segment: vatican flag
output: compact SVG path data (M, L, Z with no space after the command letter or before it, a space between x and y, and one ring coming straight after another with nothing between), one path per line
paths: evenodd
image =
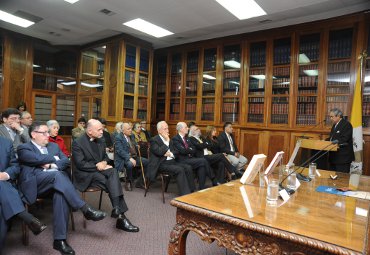
M355 87L352 107L350 121L353 127L353 147L355 155L355 159L351 166L351 173L355 172L361 174L362 172L363 150L363 142L362 119L362 105L361 80L362 76L361 74L363 58L361 56L361 63L358 69Z

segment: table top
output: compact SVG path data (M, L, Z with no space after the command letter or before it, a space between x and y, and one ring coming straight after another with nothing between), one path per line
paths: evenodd
M261 187L257 184L242 185L238 180L183 196L177 198L171 201L172 205L186 210L190 210L205 215L209 212L216 217L234 219L233 224L265 233L283 232L276 236L283 238L289 238L290 232L298 242L303 238L305 243L316 242L315 246L328 243L334 247L349 249L356 253L364 251L364 243L368 221L368 213L370 201L356 198L317 192L315 190L317 186L321 185L339 187L349 187L363 191L370 191L370 177L338 173L338 180L329 179L329 175L335 172L320 170L321 176L308 183L302 182L298 190L285 203L279 199L277 205L270 205L266 200L267 186Z

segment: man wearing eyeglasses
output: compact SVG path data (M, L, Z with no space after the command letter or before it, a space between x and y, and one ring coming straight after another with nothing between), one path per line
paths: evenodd
M36 202L36 198L53 192L53 213L54 239L53 248L61 252L61 254L75 254L74 250L70 247L66 240L70 207L75 210L80 209L87 220L100 221L107 215L104 212L94 209L81 199L70 180L65 173L64 170L70 166L70 161L64 154L56 143L49 143L49 131L46 123L40 122L34 122L29 128L30 142L18 146L18 160L21 167L19 182L19 190L23 193L25 202L32 204Z
M24 129L21 125L20 118L21 117L20 113L17 109L13 108L9 108L2 112L2 118L3 124L0 125L0 136L1 136L12 141L14 150L16 151L17 147L21 144L29 141L29 138Z

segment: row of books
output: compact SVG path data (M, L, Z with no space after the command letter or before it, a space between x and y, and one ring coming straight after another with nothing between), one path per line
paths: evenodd
M318 83L318 77L316 76L302 76L298 78L298 87L317 87Z
M125 66L129 68L135 68L136 66L136 57L137 56L133 55L126 54L126 59Z
M273 88L289 88L290 84L290 78L275 78L277 79L273 79L273 85L272 83Z
M327 87L327 94L347 94L351 91L350 90L349 86L339 86L341 87L335 86L337 87Z
M291 63L290 62L290 57L291 49L290 44L288 45L283 45L275 46L274 49L274 65L287 64Z
M273 97L272 99L272 103L279 103L288 104L289 102L289 97Z
M125 83L124 90L125 93L134 93L135 85L130 83Z
M138 119L147 119L147 111L145 110L139 110L137 116Z
M344 61L346 62L329 63L328 66L328 71L327 69L328 74L333 73L349 73L350 71L351 62L349 61Z
M223 86L224 90L236 90L237 87L239 90L239 81L235 81L235 79L224 79L224 81Z
M364 102L363 105L363 115L367 115L366 116L370 115L370 103L368 102Z
M327 114L328 119L326 120L330 120L329 115L331 109L338 108L342 110L343 114L343 116L348 116L347 105L348 107L348 102L327 102L326 106L327 110ZM326 123L331 123L329 122L328 122Z
M147 99L139 98L138 101L138 108L139 110L146 109L147 109L148 105L147 107Z
M206 49L204 52L204 63L203 70L206 71L212 71L216 69L217 55L217 49L213 48L215 49Z
M287 67L274 67L273 70L273 75L276 76L285 76L289 77L290 75L290 68L289 66Z
M271 116L271 123L274 124L288 124L288 114L276 114Z
M204 83L203 81L203 91L215 91L215 82L213 81L207 81L207 83Z
M225 71L224 74L224 79L227 79L234 78L234 80L240 80L240 72L238 71Z
M195 117L195 113L185 113L185 120L195 120L196 116Z
M312 70L318 70L318 65L316 64L306 64L304 65L300 65L299 68L299 75L305 75L307 74L303 71Z
M140 84L138 89L139 91L139 95L146 96L147 96L148 92L147 94L148 90L146 86L140 86Z
M202 112L207 113L214 113L214 103L203 103L202 108Z
M302 87L298 88L298 93L299 95L304 94L317 94L317 88L315 89L307 89L307 87Z
M163 112L158 112L157 110L156 116L158 121L166 119L165 118L165 113Z
M250 58L250 65L251 67L264 66L266 65L266 48L264 47L251 47Z
M134 99L133 97L129 97L125 96L124 99L124 108L128 108L133 109L134 107Z
M222 121L225 122L231 122L233 123L238 122L238 114L236 113L223 113L222 117Z
M300 43L300 47L299 48L300 54L305 54L310 60L311 61L317 61L319 58L319 52L320 44L319 40L321 39L318 39L318 41L310 42L304 42Z
M264 119L264 115L262 114L248 114L248 122L263 123Z
M189 90L196 91L198 86L198 84L196 80L195 81L187 80L186 83L186 89Z
M181 56L180 54L178 55L173 55L172 59L171 74L177 74L182 72Z
M170 108L170 113L179 113L180 111L180 104L178 103L171 103Z
M297 115L296 120L296 124L299 125L315 125L316 123L316 115Z
M238 113L239 102L237 101L233 102L225 102L223 103L222 112L225 113Z
M343 96L327 96L326 98L326 102L339 102L337 103L341 102L346 103L349 101L349 96L345 95L341 95Z
M364 94L363 99L364 104L366 102L370 102L370 95L365 95Z
M149 82L149 80L147 76L148 75L141 75L143 74L139 75L139 85L143 85L148 86Z
M204 120L214 120L214 113L204 113L203 111L201 119Z
M297 102L300 103L316 103L316 97L311 96L309 97L303 97L301 96L297 98Z
M146 57L140 56L140 61L139 70L143 72L148 72L149 68L149 59Z
M252 91L254 90L249 90L248 94L251 95L261 95L261 96L265 94L264 91L254 91L256 90Z
M178 120L180 115L178 114L180 113L170 113L170 120Z
M264 110L264 104L262 103L257 103L259 104L254 103L253 104L249 104L248 114L263 114Z
M198 72L198 65L199 55L195 55L191 57L188 57L187 60L187 72Z
M162 56L160 57L159 58L159 59L157 63L157 74L160 75L165 75L167 71L167 56Z
M272 114L288 114L289 108L289 104L283 103L275 104L277 103L273 104L272 105Z
M343 38L332 40L329 41L329 59L348 58L350 58L352 53L352 36L349 38Z
M264 97L251 97L249 98L248 99L248 103L264 103Z
M131 109L124 109L124 113L123 114L124 118L133 118L133 110Z
M297 106L297 114L316 114L316 111L317 107L316 103L298 103Z
M125 82L128 83L135 83L135 72L130 71L126 71L125 74Z
M275 95L289 95L289 88L274 88L273 86L272 94Z
M249 89L255 89L264 88L265 82L265 80L259 79L250 78L249 81Z

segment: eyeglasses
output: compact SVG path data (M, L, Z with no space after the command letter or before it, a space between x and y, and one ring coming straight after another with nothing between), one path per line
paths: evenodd
M33 132L41 134L45 136L50 136L49 132L47 131L42 132L40 131L33 131Z
M8 117L9 120L20 120L20 117Z

